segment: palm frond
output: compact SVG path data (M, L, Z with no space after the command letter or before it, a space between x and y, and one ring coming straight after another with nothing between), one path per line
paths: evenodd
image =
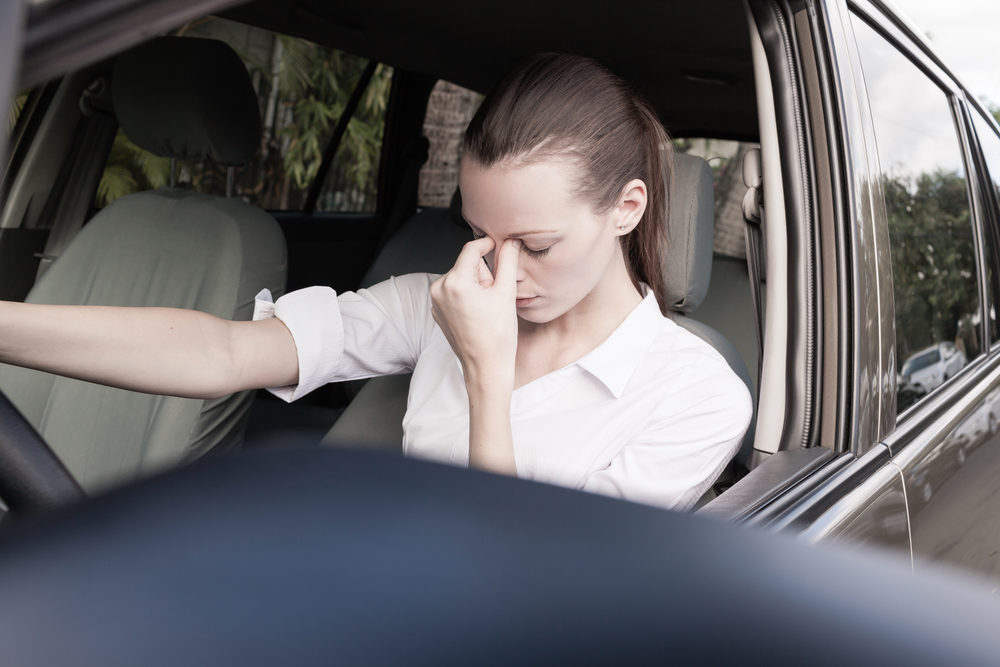
M105 167L97 188L97 206L102 207L121 197L136 191L137 185L132 171L123 165L110 164Z

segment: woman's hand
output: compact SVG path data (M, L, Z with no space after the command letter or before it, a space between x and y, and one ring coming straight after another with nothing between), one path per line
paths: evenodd
M516 286L517 264L520 240L506 240L495 254L495 273L491 274L484 257L494 250L495 244L491 238L483 237L466 244L451 270L431 285L432 314L462 364L468 386L471 381L484 382L513 389L515 356L517 343Z
M485 237L466 244L452 269L431 286L432 313L462 364L469 400L469 466L516 476L510 419L510 401L513 390L517 334L516 300L517 264L520 241L506 240L495 254L495 271L492 275L483 258L496 247L492 239Z

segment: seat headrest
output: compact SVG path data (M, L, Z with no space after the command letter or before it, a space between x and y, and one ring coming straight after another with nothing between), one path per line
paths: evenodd
M113 70L112 99L121 128L134 143L144 149L161 156L187 160L209 159L226 166L239 165L249 160L258 149L261 135L261 121L257 98L246 69L239 57L229 46L218 40L181 37L158 37L119 56Z
M714 208L713 177L711 169L703 158L676 152L673 157L673 180L668 186L667 248L663 258L662 268L666 289L667 306L669 310L687 314L697 309L708 289L711 272L714 226Z

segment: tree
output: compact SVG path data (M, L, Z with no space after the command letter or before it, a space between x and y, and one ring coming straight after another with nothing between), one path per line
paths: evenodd
M272 52L272 61L266 64L247 59L251 73L258 72L257 80L266 81L258 92L262 99L269 99L276 90L279 102L273 118L264 119L268 134L264 138L267 179L256 179L267 188L260 195L260 205L270 208L299 208L316 176L328 141L367 63L365 59L322 47L296 38L277 36L278 46ZM385 112L391 80L391 70L380 65L364 92L357 110L348 125L325 188L325 201L320 202L320 208L352 208L374 203L374 184L382 138Z
M978 343L971 322L978 313L979 305L971 221L965 179L957 173L939 170L909 178L883 176L882 185L885 198L889 230L896 319L897 363L901 364L909 355L922 348L941 341L955 341L970 357L978 352Z
M155 155L135 145L120 129L115 138L104 170L98 185L95 204L99 207L103 207L120 197L138 191L159 188L167 184L170 170L170 159Z
M183 27L177 34L223 39L240 55L247 67L263 109L264 129L260 151L251 162L236 171L235 195L266 209L284 210L301 208L317 173L332 132L366 64L367 60L309 42L218 19L207 19ZM379 65L346 130L317 207L321 210L373 210L376 180L384 125L384 115L391 83L391 69ZM98 205L103 205L124 194L165 184L169 174L169 160L145 152L120 135L115 141L98 192ZM226 186L226 168L204 161L184 161L177 164L178 181L200 192L224 194Z

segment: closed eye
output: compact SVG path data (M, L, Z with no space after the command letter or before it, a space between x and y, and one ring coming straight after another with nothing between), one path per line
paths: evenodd
M551 246L540 249L535 250L522 245L522 249L530 255L535 257L539 257L543 256L547 254L551 248Z

